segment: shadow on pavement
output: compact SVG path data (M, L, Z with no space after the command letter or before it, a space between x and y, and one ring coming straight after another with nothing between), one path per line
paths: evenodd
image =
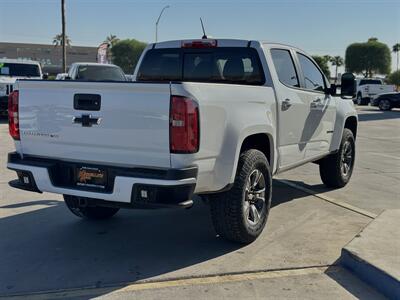
M5 217L0 219L0 296L18 293L26 293L49 290L87 287L122 286L126 283L147 279L198 264L240 249L242 245L227 242L217 237L213 229L207 206L198 200L191 210L121 210L113 219L98 222L82 220L73 216L61 201L51 200L41 200L3 206L1 210L32 206L34 210ZM295 199L306 197L304 193L288 187L274 180L273 207ZM39 204L49 206L41 209L34 208Z
M357 299L370 300L385 299L379 292L374 289L363 282L345 268L333 266L328 268L325 272L325 274L335 281L350 293ZM334 265L338 265L340 262L339 260L334 263Z
M375 110L371 108L372 109L363 109L362 112L374 112L372 113L366 113L358 114L358 118L360 122L367 121L375 121L389 119L395 119L400 118L400 112L398 111L385 111Z

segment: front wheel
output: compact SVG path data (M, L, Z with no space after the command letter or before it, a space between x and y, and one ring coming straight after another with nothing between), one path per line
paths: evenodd
M63 195L65 203L70 211L75 215L82 218L88 219L99 220L111 218L113 216L119 211L119 208L99 206L86 206L81 204L80 197L68 195Z
M356 99L357 105L361 106L363 105L367 105L368 103L366 98L363 98L361 94L358 94Z
M228 240L241 243L249 243L255 240L261 233L265 226L270 208L272 189L272 178L270 168L267 160L264 154L257 150L252 149L241 154L239 159L238 166L233 187L229 191L212 195L210 197L210 206L212 219L216 232L222 237Z
M336 188L340 188L345 186L349 181L351 177L353 171L355 158L355 143L354 136L351 130L345 127L343 134L340 147L337 153L330 155L322 160L319 165L320 176L324 184L329 187Z
M387 111L391 110L391 103L390 101L386 99L383 99L379 101L378 105L379 109L383 111Z

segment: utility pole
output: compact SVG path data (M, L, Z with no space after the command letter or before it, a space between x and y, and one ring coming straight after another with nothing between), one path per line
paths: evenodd
M158 25L161 17L165 9L169 8L171 6L167 5L161 10L161 11L159 16L156 22L155 40L156 44L158 40Z
M62 67L63 73L66 73L66 35L65 16L65 0L61 0L61 5L62 23Z

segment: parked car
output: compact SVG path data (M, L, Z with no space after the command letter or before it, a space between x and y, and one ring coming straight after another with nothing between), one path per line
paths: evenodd
M94 81L127 81L124 73L121 68L115 65L111 64L89 63L79 62L81 63L74 63L70 66L68 74L63 78L66 80Z
M356 82L357 88L355 102L359 105L368 105L368 104L372 98L380 94L391 92L395 91L395 85L385 85L381 79L375 79L363 78L361 79L357 79Z
M387 111L387 110L391 110L393 108L400 108L400 93L396 92L391 93L381 94L372 99L371 100L370 104L373 106L378 106L380 110Z
M8 95L13 91L15 83L17 79L22 79L26 78L33 79L41 79L47 76L47 74L43 75L40 64L39 62L28 60L4 59L0 59L0 116L7 115Z
M125 74L125 78L126 77L128 81L135 81L135 76L132 74Z
M249 243L258 237L266 224L271 202L273 175L310 162L318 163L322 181L329 187L338 188L345 186L350 180L354 164L355 142L357 131L357 115L352 100L340 98L314 60L302 50L291 46L247 40L204 39L163 42L149 45L144 51L135 72L136 81L132 83L88 82L51 82L21 81L10 97L11 108L16 117L10 119L10 133L15 142L16 152L9 153L7 167L17 172L18 178L10 183L12 187L38 192L46 191L63 194L66 204L73 214L87 219L104 219L113 216L120 208L191 207L194 194L207 198L216 232L222 237L241 243ZM342 96L354 96L354 76L343 74L341 88Z
M66 78L67 76L68 78L68 73L58 73L56 76L55 80L65 80Z

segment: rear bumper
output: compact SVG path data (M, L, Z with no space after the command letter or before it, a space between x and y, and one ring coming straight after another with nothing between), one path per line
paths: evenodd
M21 189L37 192L50 192L97 199L114 203L136 206L184 206L191 198L196 185L197 171L197 167L192 167L181 169L158 169L136 168L126 168L110 166L95 166L92 164L87 165L75 162L68 162L45 158L24 156L22 159L19 154L15 153L9 153L7 168L17 171L18 179L10 182L10 186ZM75 185L73 181L71 170L83 165L93 167L100 167L107 170L108 185L103 189L88 187L83 187Z

